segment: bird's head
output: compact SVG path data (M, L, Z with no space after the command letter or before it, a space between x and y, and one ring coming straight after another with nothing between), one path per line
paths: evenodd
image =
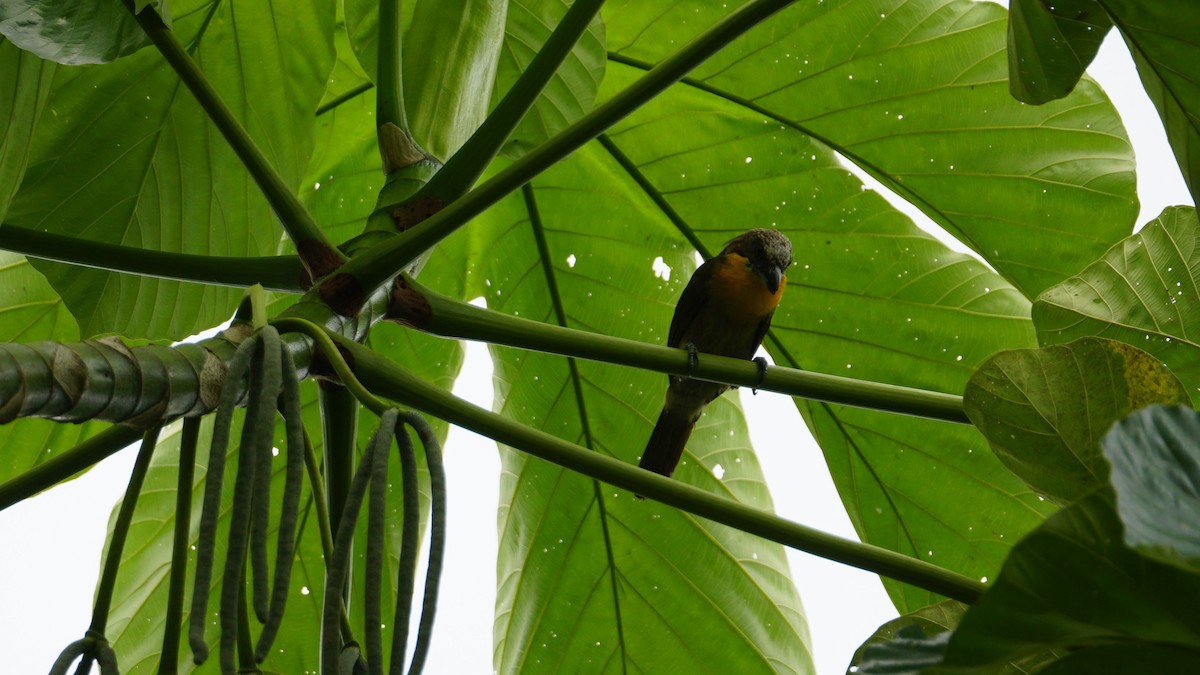
M790 240L777 230L764 228L750 230L731 240L721 253L734 253L746 258L750 267L762 280L772 294L777 293L787 268L792 264L792 246Z

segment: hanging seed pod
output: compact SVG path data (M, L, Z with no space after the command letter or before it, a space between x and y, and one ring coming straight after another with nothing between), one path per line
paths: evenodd
M248 415L253 411L253 454L256 464L250 516L250 557L253 580L252 593L254 611L259 622L265 624L269 610L270 584L268 573L268 533L269 529L271 470L275 412L281 385L281 344L277 329L267 324L259 332L259 338L262 342L261 355L262 381L247 411Z
M431 510L430 542L421 617L413 655L408 672L412 675L421 674L429 650L440 584L440 577L443 566L446 534L446 484L441 449L432 428L425 419L416 413L404 412L401 419L416 430L424 448L429 471L432 500ZM394 661L392 673L400 673ZM407 431L397 435L407 438Z
M338 656L341 650L339 629L342 606L341 593L353 553L353 536L359 512L368 486L372 465L372 459L378 438L384 432L379 429L361 459L350 486L334 540L332 555L327 564L322 619L321 672L335 672L338 665Z
M373 440L372 469L368 507L368 520L365 579L364 616L367 663L370 675L383 675L384 665L381 629L382 571L385 554L385 522L387 518L387 479L389 452L392 437L395 432L398 411L389 408L380 418L379 428Z
M199 417L184 418L181 438L177 484L175 523L163 644L159 666L159 673L175 673L177 668L181 623L186 575L195 460L201 421Z
M388 673L397 674L402 673L407 646L420 540L419 535L420 523L418 469L414 446L402 422L395 430L401 464L403 509L403 523L400 560L396 588L393 639L391 647L391 666Z
M264 661L279 629L285 609L288 595L296 540L296 529L299 517L299 505L305 467L306 440L301 413L301 400L296 368L291 354L286 347L281 347L280 352L282 371L282 389L280 405L285 424L286 436L286 473L277 544L276 563L269 610L255 650L255 660L260 663Z
M197 562L190 616L189 641L195 664L200 665L208 658L208 648L204 636L214 559L216 526L219 514L225 462L233 414L237 404L243 377L259 347L258 341L251 337L240 345L231 360L222 388L214 421L197 544Z
M281 377L278 334L273 327L267 326L259 333L260 347L251 363L250 396L242 431L238 470L235 482L233 503L230 514L230 527L220 602L220 657L222 672L228 675L236 673L235 653L238 639L239 608L244 587L244 573L248 549L256 529L262 528L260 539L264 542L261 561L252 562L259 587L267 584L265 543L267 526L266 517L255 514L255 503L264 504L269 500L269 477L275 412ZM267 474L267 494L262 494L262 474ZM262 604L266 605L267 592L262 594Z

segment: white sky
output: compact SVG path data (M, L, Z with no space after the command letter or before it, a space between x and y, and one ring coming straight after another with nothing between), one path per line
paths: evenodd
M81 477L0 513L0 656L6 673L45 673L62 647L81 637L88 624L107 520L128 479L135 451L127 448ZM450 494L447 561L432 650L426 673L486 673L492 671L492 618L499 460L492 441L454 427L451 432L446 459ZM742 397L752 436L780 515L840 536L855 537L844 511L829 505L839 503L818 448L809 438L798 452L795 434L805 427L789 398L768 393ZM876 576L789 550L791 568L809 617L818 674L844 673L853 652L880 624L896 615ZM1119 109L1137 152L1142 210L1139 225L1156 216L1165 206L1191 203L1157 116L1140 85L1125 46L1111 34L1089 72L1100 81ZM456 393L486 408L491 409L491 368L485 346L469 343L463 372L472 374L458 383ZM933 229L923 217L918 219L926 228Z

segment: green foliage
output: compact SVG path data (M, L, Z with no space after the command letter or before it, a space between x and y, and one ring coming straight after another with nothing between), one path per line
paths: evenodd
M1016 0L1011 3L1008 42L1009 87L1014 97L1027 103L1039 104L1065 96L1073 90L1098 51L1112 23L1100 4L1093 0L1068 0L1049 3L1044 0Z
M1193 207L1171 207L1133 235L1113 246L1105 255L1076 274L1044 292L1033 305L1032 316L1041 344L1062 344L1084 336L1094 335L1124 342L1146 351L1165 363L1186 387L1194 404L1200 403L1200 351L1191 337L1200 327L1200 295L1196 290L1200 285L1200 222Z
M975 427L797 398L860 539L992 584L978 606L968 609L917 586L883 581L903 617L879 630L855 659L863 672L1069 672L1072 667L1108 672L1139 659L1184 671L1200 658L1196 541L1180 523L1195 509L1193 419L1139 416L1119 425L1100 454L1100 437L1114 420L1147 403L1200 401L1196 345L1198 224L1194 208L1170 208L1135 235L1133 153L1113 105L1082 72L1111 21L1128 41L1191 185L1198 141L1194 21L1129 1L1017 2L1006 37L1002 8L966 0L829 0L786 7L692 67L686 79L621 111L618 122L499 201L430 252L419 281L458 301L484 297L491 311L608 335L660 343L694 261L750 227L777 227L792 239L797 261L765 345L778 366L965 396ZM808 626L781 546L658 504L504 445L494 655L499 672L812 672ZM524 71L568 7L560 0L405 2L399 35L380 35L376 2L222 3L172 2L173 30L241 125L332 240L359 235L383 188L411 195L439 165L434 161L381 177L376 143L377 97L404 101L414 141L440 161L452 157ZM0 108L11 110L0 151L0 214L8 223L59 235L168 252L254 256L290 250L256 184L162 55L129 38L127 13L76 19L74 38L39 31L49 54L115 64L56 69L0 41ZM93 270L6 253L0 261L1 340L28 341L113 333L136 340L178 340L227 319L238 296L227 288L132 275L118 259ZM707 1L608 4L548 81L499 157L470 158L485 175L495 175L602 104L623 101L640 77L717 23L746 10ZM661 374L494 345L496 409L502 416L625 462L635 463L667 384ZM107 634L128 673L154 672L166 592L179 446L173 428L155 456L129 535ZM763 510L772 504L735 396L714 401L696 429L675 479ZM265 668L298 673L314 667L324 563L314 517L303 517L288 614ZM313 317L447 389L460 369L461 345L377 320L374 304L359 318ZM33 419L0 429L2 481L93 433ZM846 160L908 201L977 254L959 254L920 228L844 167ZM377 80L379 46L402 49L403 92ZM274 295L270 311L322 312L318 301ZM391 598L401 533L398 516L386 526ZM303 416L315 441L321 424L309 386Z
M1104 455L1113 466L1112 481L1117 497L1117 510L1124 526L1124 539L1127 545L1151 557L1195 573L1200 570L1200 539L1195 528L1191 526L1200 507L1200 448L1197 444L1200 415L1188 407L1153 407L1130 416L1117 425L1104 439Z
M18 47L48 61L69 65L106 63L130 54L151 43L127 10L124 0L6 0L0 3L0 33ZM157 8L166 16L167 3L156 0L129 0L140 9L149 5Z
M1125 343L1095 338L1082 338L1066 345L1002 352L989 359L973 375L964 394L964 406L972 421L985 437L1001 462L1033 489L1059 503L1068 503L1105 484L1108 468L1101 455L1099 441L1113 423L1137 409L1156 403L1188 403L1187 392L1177 378L1155 357Z

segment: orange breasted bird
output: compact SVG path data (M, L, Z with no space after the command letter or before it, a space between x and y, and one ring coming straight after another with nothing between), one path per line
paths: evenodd
M786 283L785 273L792 261L792 245L784 235L773 229L753 229L733 238L718 255L708 260L695 271L678 302L669 330L667 346L687 348L693 366L698 352L744 359L753 357L767 330ZM679 462L693 428L707 404L728 390L730 386L671 375L664 405L638 466L669 477ZM765 360L758 360L761 371L765 373Z

